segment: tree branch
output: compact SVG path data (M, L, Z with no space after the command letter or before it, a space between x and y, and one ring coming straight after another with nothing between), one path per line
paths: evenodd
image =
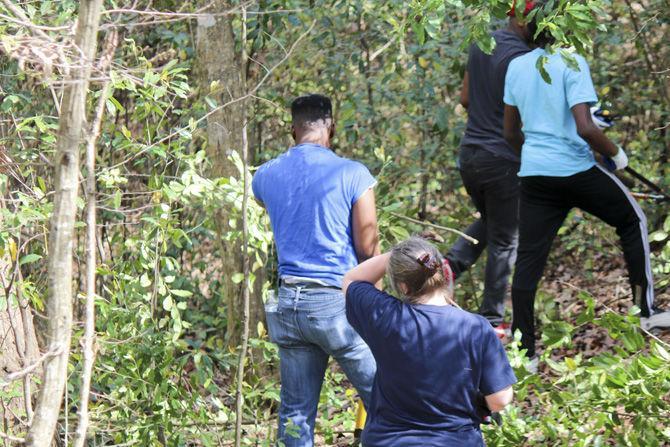
M424 226L426 226L445 231L457 234L470 242L474 244L478 244L480 242L478 240L458 230L452 228L446 227L428 222L411 218L407 216L393 212L389 213L395 217L414 223Z

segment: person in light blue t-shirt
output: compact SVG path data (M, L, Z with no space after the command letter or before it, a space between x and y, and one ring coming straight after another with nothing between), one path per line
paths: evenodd
M521 151L521 167L519 173L521 184L519 246L512 287L513 315L512 330L520 329L522 336L521 343L531 358L535 352L534 301L537 287L542 275L552 241L570 210L575 207L594 215L615 228L621 241L634 303L641 308L641 324L645 329L670 327L670 314L654 307L654 293L645 215L627 189L614 175L596 162L592 150L611 159L617 169L624 169L628 161L623 149L611 142L593 122L589 108L598 101L586 59L574 53L579 69L570 68L559 53L550 54L543 48L552 41L546 30L537 36L534 50L513 60L508 67L505 84L504 136L514 149ZM541 57L548 58L544 67L552 82L545 82L536 66Z
M525 145L521 153L522 164L518 176L551 176L564 177L585 171L595 166L595 158L588 143L579 134L571 108L582 103L591 105L597 103L597 96L592 83L588 64L582 56L574 54L580 71L569 69L558 53L546 55L544 49L536 48L515 65L509 64L513 71L506 77L504 103L516 107L521 115ZM545 82L533 64L544 54L549 58L545 68L551 78L551 86Z
M291 105L292 131L296 144L280 156L262 165L254 176L252 186L255 197L266 209L269 215L278 253L280 285L277 299L269 299L266 305L266 317L270 339L279 346L281 384L278 441L285 446L308 447L313 445L314 427L320 392L329 357L335 358L368 407L376 365L368 346L346 320L344 297L340 289L344 274L359 263L379 253L374 188L376 181L363 164L336 155L330 148L334 125L330 100L322 95L308 95L297 98Z

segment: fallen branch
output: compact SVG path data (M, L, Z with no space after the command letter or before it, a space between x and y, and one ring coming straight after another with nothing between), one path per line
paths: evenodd
M395 217L414 223L424 226L426 226L456 234L474 244L478 244L480 242L478 240L470 236L465 233L455 229L412 218L395 212L391 212L390 214Z

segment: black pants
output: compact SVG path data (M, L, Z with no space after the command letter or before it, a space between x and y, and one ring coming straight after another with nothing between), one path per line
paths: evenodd
M479 257L486 247L487 253L484 288L484 294L479 313L485 317L495 326L502 322L504 314L504 300L512 267L515 261L518 238L519 188L518 163L499 157L484 149L464 147L460 153L460 171L464 185L481 217L470 225L465 232L480 242L475 245L460 237L446 256L456 276L468 269Z
M521 177L520 231L518 253L512 287L513 313L513 330L519 329L522 334L522 347L528 349L528 356L533 356L535 351L534 318L534 301L538 283L541 278L552 242L569 211L576 207L597 217L615 228L621 242L633 293L634 303L640 307L643 316L648 316L654 300L646 221L644 214L627 189L616 177L598 165L588 170L566 177L533 176Z

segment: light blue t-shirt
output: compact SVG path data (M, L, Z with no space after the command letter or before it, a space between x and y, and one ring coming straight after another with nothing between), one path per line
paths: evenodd
M577 104L584 103L593 104L597 102L597 96L592 82L588 65L584 58L574 54L581 71L576 71L568 67L559 53L550 54L539 48L513 60L508 67L505 82L504 103L517 107L521 117L525 141L522 148L519 176L553 176L564 177L588 170L595 165L594 156L588 144L578 135L575 121L570 109ZM545 67L552 80L551 85L545 82L536 66L537 60L544 55L549 57Z
M291 148L285 153L261 166L254 176L252 186L255 197L263 203L269 214L278 252L280 277L292 277L309 278L339 287L345 273L358 264L352 236L351 214L353 205L367 190L375 185L376 181L363 164L337 156L330 149L314 144L302 144Z

